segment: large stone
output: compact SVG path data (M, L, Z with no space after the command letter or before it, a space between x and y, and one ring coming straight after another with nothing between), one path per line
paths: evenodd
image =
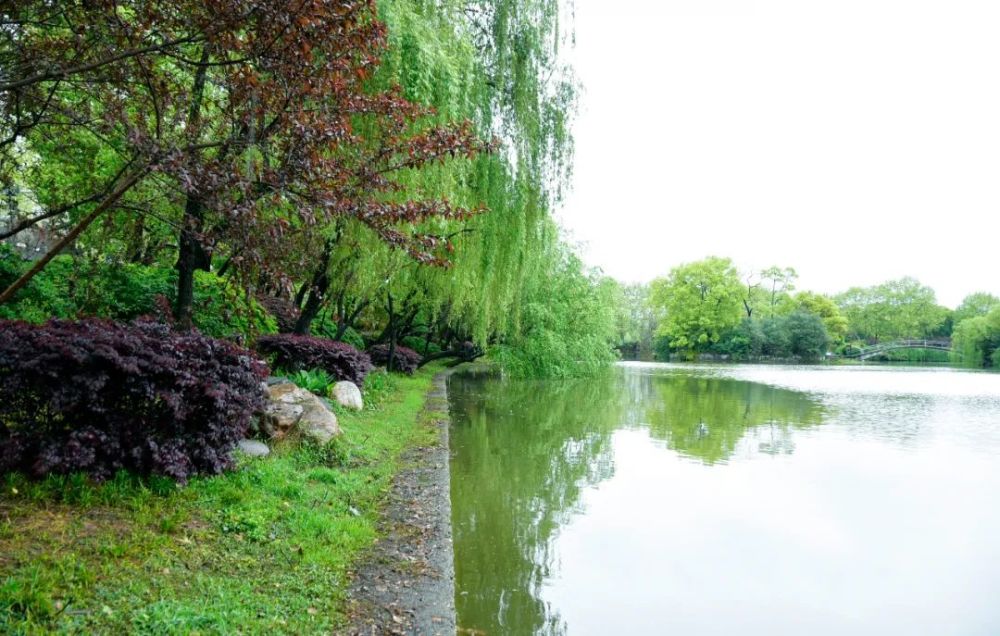
M349 409L358 410L363 410L363 400L361 392L357 385L348 381L342 381L335 384L332 391L332 395L335 401L341 406Z
M270 450L266 444L255 440L243 439L238 442L237 449L244 454L253 457L264 457L270 454Z
M280 439L292 431L322 444L326 443L341 432L335 415L324 402L308 391L290 384L278 384L267 387L269 401L260 419L262 430L273 438Z

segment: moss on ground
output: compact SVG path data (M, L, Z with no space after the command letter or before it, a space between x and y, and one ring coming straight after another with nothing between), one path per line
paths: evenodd
M329 633L345 623L344 602L351 567L375 539L379 507L399 466L400 453L412 445L431 443L437 433L421 413L437 367L430 366L411 377L374 375L366 385L366 409L359 413L337 410L344 435L326 447L288 442L276 445L268 458L243 460L235 471L215 478L198 478L182 489L167 479L139 479L123 474L108 482L95 485L82 476L54 477L32 483L17 475L2 477L0 499L0 633L22 634L61 633L224 634L288 633L293 634Z

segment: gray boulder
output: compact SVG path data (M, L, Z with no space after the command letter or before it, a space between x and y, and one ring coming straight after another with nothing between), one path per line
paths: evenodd
M266 444L255 440L243 439L238 442L237 447L238 451L250 457L265 457L270 454L270 450Z
M363 409L363 400L361 392L357 385L348 381L337 382L333 387L332 392L333 399L341 406L350 409L359 411Z
M260 419L261 430L273 438L280 439L292 431L321 444L325 444L341 433L336 417L324 402L310 392L290 384L278 384L267 387L268 402Z

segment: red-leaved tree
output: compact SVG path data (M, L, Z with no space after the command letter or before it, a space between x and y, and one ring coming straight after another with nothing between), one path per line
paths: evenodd
M0 179L13 180L25 149L45 148L49 159L94 162L93 176L37 193L41 211L15 225L7 237L47 218L67 221L61 239L21 278L0 294L0 303L10 300L18 289L102 215L111 211L144 214L129 198L156 192L170 212L155 218L176 231L178 282L176 316L180 325L190 325L194 271L209 268L215 255L247 282L280 276L284 265L315 258L323 242L298 240L337 218L361 222L386 241L425 262L444 263L448 239L416 229L428 218L462 219L481 210L458 207L442 199L407 199L394 178L401 171L489 150L466 121L444 126L430 124L429 110L404 99L398 89L372 91L370 81L386 44L386 27L377 20L375 0L68 0L0 0Z

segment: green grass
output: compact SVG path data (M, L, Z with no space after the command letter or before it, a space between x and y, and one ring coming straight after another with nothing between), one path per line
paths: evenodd
M399 466L399 454L410 445L431 443L436 433L421 413L436 367L429 367L412 377L375 375L368 385L364 412L337 411L344 435L325 447L288 442L276 445L267 459L245 459L235 471L218 477L193 479L184 489L165 479L140 480L124 474L99 486L78 475L30 482L17 475L2 478L0 498L0 634L74 633L211 634L329 633L343 623L345 591L351 566L374 541L379 507Z

